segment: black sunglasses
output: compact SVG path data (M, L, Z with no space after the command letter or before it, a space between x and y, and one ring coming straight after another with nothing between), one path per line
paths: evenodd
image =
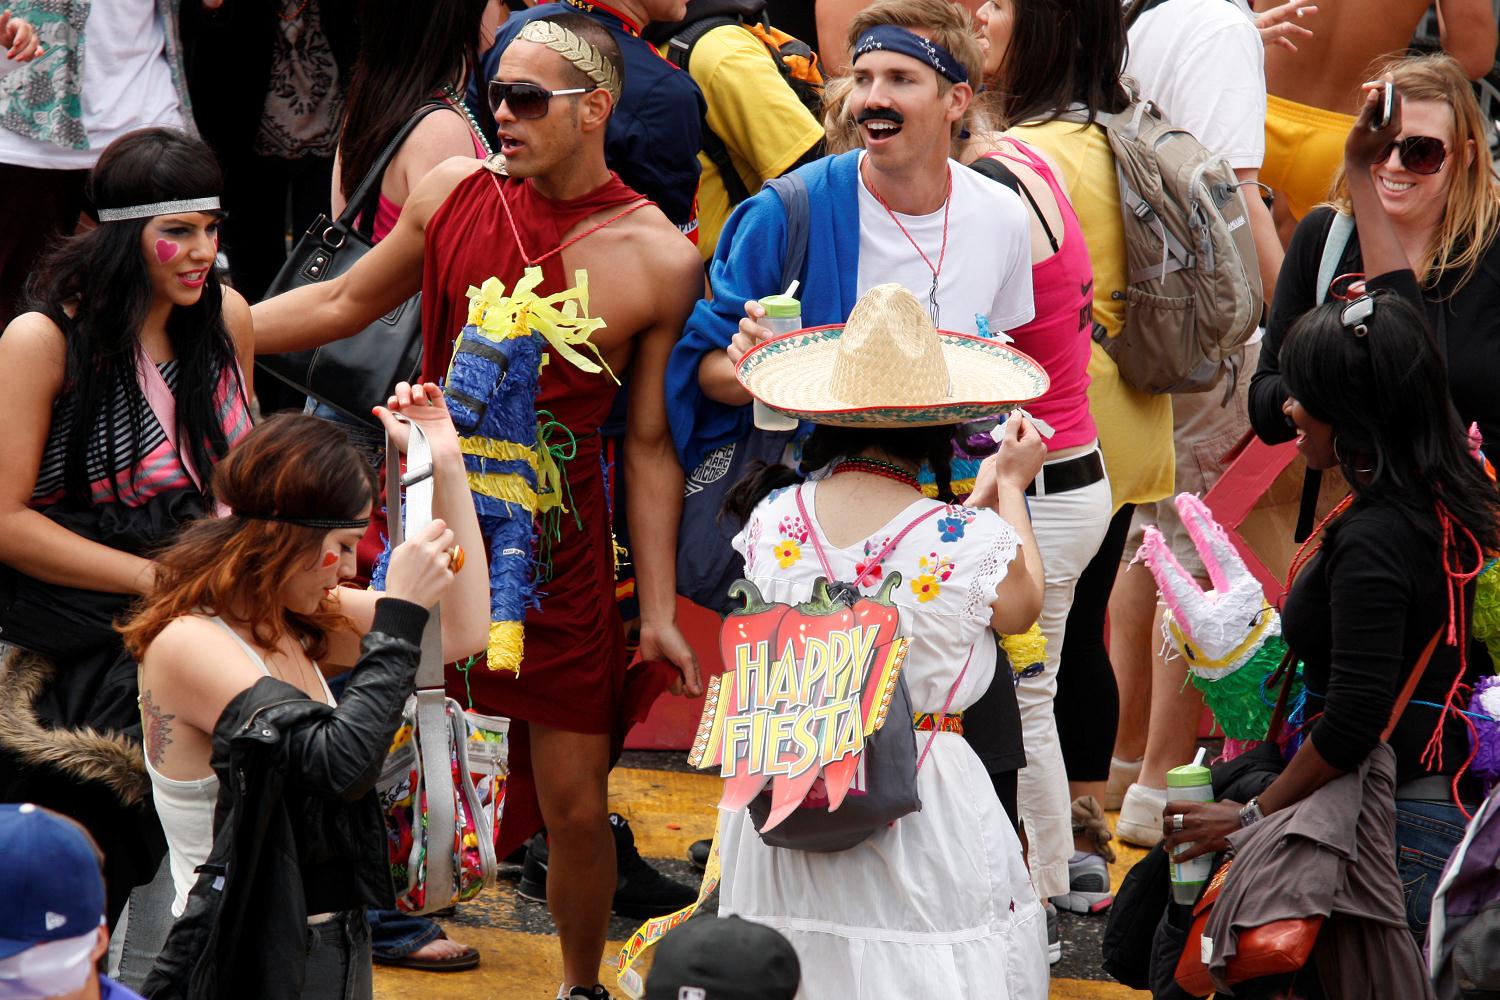
M535 84L522 82L508 83L492 79L488 85L488 101L492 114L497 115L500 106L503 102L518 119L541 119L547 115L551 97L578 95L600 89L596 86L555 90L549 90Z
M1387 161L1392 151L1398 150L1401 164L1412 173L1423 175L1434 175L1442 169L1446 156L1446 149L1441 139L1425 136L1410 136L1398 141L1392 141L1383 149L1377 162L1383 163Z

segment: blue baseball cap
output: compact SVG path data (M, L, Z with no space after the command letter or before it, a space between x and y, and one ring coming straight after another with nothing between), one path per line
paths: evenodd
M96 848L78 825L46 809L30 804L0 804L0 901L0 961L37 946L78 937L98 930L105 912L105 889Z

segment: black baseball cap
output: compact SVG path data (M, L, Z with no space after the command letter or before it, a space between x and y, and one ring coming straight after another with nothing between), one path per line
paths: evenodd
M773 928L734 916L721 918L707 915L693 918L666 935L659 944L647 983L645 1000L793 1000L800 984L800 964L791 943Z

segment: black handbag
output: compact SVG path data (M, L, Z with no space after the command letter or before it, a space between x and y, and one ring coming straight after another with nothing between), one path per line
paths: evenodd
M389 397L396 383L416 378L422 358L420 293L356 334L312 349L257 357L257 368L328 405L351 419L376 427L382 426L369 410ZM268 289L267 297L343 274L353 267L374 245L364 220L373 218L383 177L392 157L425 116L448 105L432 101L419 107L382 151L336 221L321 214L306 231Z

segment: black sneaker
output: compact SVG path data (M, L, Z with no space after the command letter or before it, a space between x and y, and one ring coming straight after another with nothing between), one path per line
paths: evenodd
M697 898L697 890L670 879L650 866L636 850L633 835L626 820L616 813L610 813L609 819L615 840L619 877L612 904L613 913L621 916L640 919L665 916L693 903Z
M700 870L705 869L711 853L712 841L708 839L697 840L688 847L687 857L691 864Z
M534 835L526 847L525 856L517 892L522 897L536 902L547 903L547 875L549 854L545 831L541 831Z
M583 998L583 1000L612 1000L611 996L602 985L597 985L591 988L580 986L573 987L566 995L566 1000L573 998Z

